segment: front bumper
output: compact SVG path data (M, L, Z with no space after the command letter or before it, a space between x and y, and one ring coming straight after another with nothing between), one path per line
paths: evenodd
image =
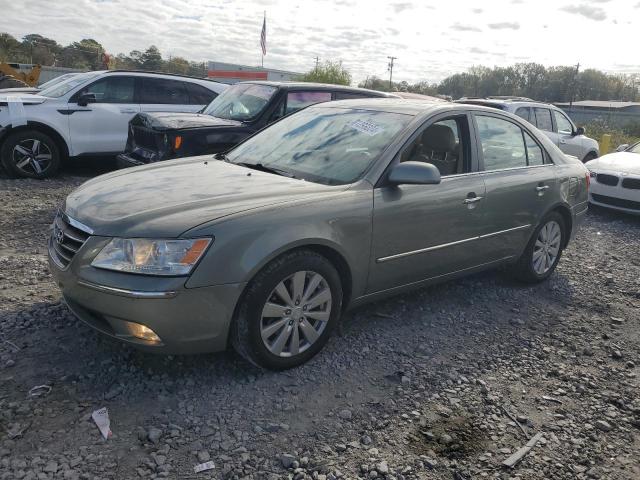
M145 350L161 353L189 354L219 351L226 349L229 329L235 307L245 284L228 284L195 288L185 288L185 277L162 278L107 271L91 267L90 263L106 241L98 237L90 237L73 259L67 268L62 268L49 256L50 271L61 290L65 301L71 310L78 318L103 334ZM159 341L150 341L133 336L130 324L145 325L159 337ZM49 251L55 240L49 239Z
M629 182L634 182L636 187L640 181L640 176L631 174L623 175L617 172L603 171L598 170L597 174L607 175L611 181L614 177L618 177L617 183L610 185L599 182L597 178L592 180L589 195L589 202L592 204L633 214L640 215L640 188L629 188Z
M117 154L117 167L120 169L132 167L137 166L145 165L149 162L146 162L136 159L129 155L125 153Z

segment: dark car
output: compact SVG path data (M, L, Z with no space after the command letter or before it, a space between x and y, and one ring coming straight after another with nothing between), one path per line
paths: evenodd
M152 112L138 114L130 121L126 148L123 154L118 155L118 164L121 168L140 165L165 160L204 154L213 154L226 151L254 133L284 116L316 103L338 100L396 96L376 91L335 85L300 82L242 82L228 88L199 113Z

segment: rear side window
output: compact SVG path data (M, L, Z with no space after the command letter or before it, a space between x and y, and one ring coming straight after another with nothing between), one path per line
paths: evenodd
M142 80L142 89L140 97L140 103L145 104L180 104L185 105L189 104L189 97L186 90L184 82L159 78L150 78L144 77Z
M529 122L533 123L535 122L531 122L530 108L528 107L520 107L515 111L515 115L516 115L524 119Z
M476 115L476 119L484 160L484 169L488 171L512 168L523 167L527 165L526 149L524 143L522 129L513 123L493 117Z
M288 93L287 98L286 114L288 114L310 105L322 102L331 101L332 93L329 91L294 91Z
M535 112L536 126L541 130L552 132L553 130L553 125L551 116L551 112L549 109L536 107L532 109Z
M557 129L558 133L565 134L569 134L569 135L573 133L573 127L571 123L563 114L559 112L554 110L554 116L556 121Z
M189 96L189 104L196 105L208 105L217 95L216 93L200 85L194 83L184 82Z
M529 166L540 165L544 164L544 156L542 148L538 144L525 130L523 133L525 140L527 158L527 162Z
M135 78L124 76L110 76L99 80L92 84L84 88L79 92L74 95L74 97L87 93L91 93L95 95L96 103L134 103Z

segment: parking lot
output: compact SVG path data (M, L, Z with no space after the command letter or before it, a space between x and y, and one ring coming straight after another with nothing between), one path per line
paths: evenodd
M491 272L407 294L354 311L324 351L304 366L281 374L256 370L233 353L187 357L147 355L101 337L71 316L48 272L45 241L56 208L66 195L95 171L73 169L54 179L45 181L0 179L0 333L0 478L250 478L402 478L467 479L476 478L631 479L640 477L640 402L638 372L640 349L640 219L594 208L550 281L529 288L513 282L503 272ZM512 470L500 464L538 432L543 434L536 447ZM108 408L113 436L105 442L91 419L91 412L104 406ZM212 460L216 468L194 475L193 466Z

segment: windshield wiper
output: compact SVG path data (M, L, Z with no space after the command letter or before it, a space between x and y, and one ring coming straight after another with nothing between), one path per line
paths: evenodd
M283 176L290 178L296 178L292 173L286 170L281 169L274 167L268 166L261 163L237 162L236 164L252 169L275 174Z
M227 155L223 152L219 152L214 155L214 158L217 160L222 160L228 163L230 162L230 161Z

